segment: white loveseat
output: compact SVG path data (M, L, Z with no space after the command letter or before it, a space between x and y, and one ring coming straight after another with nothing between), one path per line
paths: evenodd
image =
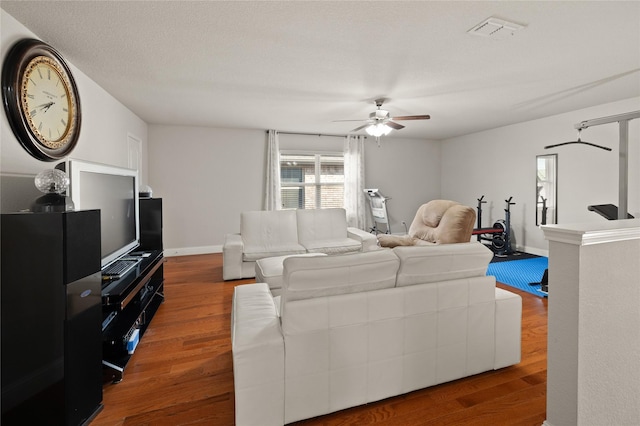
M240 233L226 235L223 247L223 279L228 280L255 277L255 261L263 258L308 253L342 254L352 252L365 251L377 248L377 239L374 235L359 229L347 226L345 209L339 208L313 209L263 211L249 211L241 213Z
M521 323L522 301L520 296L495 287L495 277L485 275L492 252L479 242L457 244L395 248L337 256L291 257L284 260L282 296L273 298L266 283L239 285L234 291L231 321L236 420L236 425L280 425L371 402L475 374L519 363L521 354Z

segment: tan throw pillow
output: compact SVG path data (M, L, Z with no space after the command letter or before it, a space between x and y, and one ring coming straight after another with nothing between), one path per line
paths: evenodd
M381 247L387 247L391 248L399 246L412 246L416 244L414 238L408 235L401 235L403 236L384 234L379 234L377 237L379 243Z

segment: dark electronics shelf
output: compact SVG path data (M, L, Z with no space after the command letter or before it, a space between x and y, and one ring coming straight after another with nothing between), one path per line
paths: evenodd
M123 371L133 353L138 342L142 337L155 313L164 300L163 255L161 251L145 252L148 257L143 257L139 264L122 278L104 283L102 292L103 310L103 364L105 368L105 379L117 382L122 381ZM142 253L136 253L132 255L142 255ZM133 335L137 330L137 336Z
M102 306L103 376L104 380L116 383L122 380L125 367L133 355L137 345L146 331L154 315L164 300L164 276L163 265L165 261L162 250L161 235L161 210L162 206L161 199L140 199L141 215L141 245L138 251L130 253L127 257L140 258L136 266L119 279L103 280L102 287ZM154 229L156 239L145 238L149 227ZM149 220L152 215L155 219Z
M131 253L128 257L141 257L140 262L122 278L113 280L107 280L103 278L102 291L102 299L104 307L115 307L121 310L125 308L130 302L135 293L140 290L148 283L138 278L152 274L163 265L158 261L163 260L163 255L162 251L153 251L151 252L137 252Z

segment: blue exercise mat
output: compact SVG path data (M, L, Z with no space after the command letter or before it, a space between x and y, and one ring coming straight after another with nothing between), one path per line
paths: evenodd
M546 293L540 292L540 284L534 285L530 285L530 283L540 283L544 272L548 267L548 257L538 257L528 259L489 263L487 275L492 275L496 277L496 281L503 283L529 293L542 297L546 297Z

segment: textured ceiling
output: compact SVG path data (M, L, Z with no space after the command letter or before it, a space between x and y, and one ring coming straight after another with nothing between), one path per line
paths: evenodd
M395 136L430 139L441 139L640 95L640 2L636 1L370 1L307 1L303 2L257 1L2 1L1 7L46 42L54 46L71 62L145 121L162 124L282 130L297 132L345 134L359 122L332 122L341 119L364 119L375 109L374 98L389 98L385 106L393 115L431 114L432 120L402 122L407 126ZM525 29L501 40L468 35L466 31L491 16L525 25Z

